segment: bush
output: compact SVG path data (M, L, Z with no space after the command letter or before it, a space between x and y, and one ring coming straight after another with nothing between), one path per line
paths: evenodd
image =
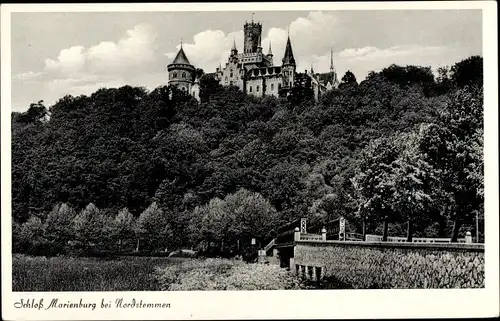
M208 290L275 290L300 289L302 286L298 278L290 272L275 265L247 264L240 261L224 259L191 260L175 266L168 266L164 268L157 268L155 272L155 276L159 283L162 290L177 291Z

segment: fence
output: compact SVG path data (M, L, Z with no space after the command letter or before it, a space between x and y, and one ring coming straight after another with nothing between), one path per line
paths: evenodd
M449 238L412 238L412 243L450 243L451 239ZM406 237L400 237L388 236L387 238L387 242L402 243L408 242ZM366 242L382 242L382 237L381 235L377 235L367 234L366 237ZM462 239L458 239L458 243L466 243L465 238L460 238Z
M315 234L301 233L300 236L300 240L317 240L321 241L322 239L322 235L320 234Z

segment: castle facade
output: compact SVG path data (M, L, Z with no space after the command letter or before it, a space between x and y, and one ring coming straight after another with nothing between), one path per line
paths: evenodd
M333 64L333 54L331 58L330 73L327 81L320 79L319 74L315 74L311 67L310 72L298 73L296 69L296 64L292 48L290 37L288 36L284 54L280 64L275 64L270 43L267 55L263 53L261 42L262 34L262 24L253 22L244 24L244 37L243 52L238 52L235 41L224 67L218 66L214 75L222 86L235 86L248 94L260 97L265 95L280 96L287 96L294 87L311 88L316 100L325 92L337 87L339 82ZM181 45L181 47L173 62L167 66L169 77L168 83L179 87L192 95L199 100L199 80L196 74L196 68L190 63Z

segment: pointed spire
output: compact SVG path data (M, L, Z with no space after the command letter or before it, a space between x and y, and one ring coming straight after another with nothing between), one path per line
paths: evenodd
M331 48L330 71L332 78L332 86L335 86L338 81L333 61L333 48Z
M333 62L333 48L331 48L331 56L330 67L330 71L334 72L333 71L334 69Z
M181 47L176 56L172 64L186 64L191 65L184 51L182 45L182 41L181 43Z
M258 42L258 47L257 45L258 48L262 48L261 45L261 33L259 33Z
M232 50L237 50L236 46L235 37L234 35L233 38L233 45Z
M283 60L283 65L295 65L295 60L293 54L290 38L288 35L288 37Z
M269 48L267 56L268 54L268 56L272 56L273 54L272 53L271 44L271 40L269 43Z
M313 63L311 63L311 69L310 70L311 74L314 74L313 65Z

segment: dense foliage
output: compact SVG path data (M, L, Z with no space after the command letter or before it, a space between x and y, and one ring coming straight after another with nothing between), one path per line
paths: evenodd
M279 267L278 265L251 264L246 264L242 261L222 259L209 259L205 260L193 260L184 262L181 264L172 265L156 268L154 275L160 285L162 290L175 291L246 290L286 290L306 288L295 274Z
M47 110L42 102L32 104L26 113L12 113L12 202L14 252L58 253L70 243L83 247L99 245L122 249L162 250L196 245L204 241L221 247L244 249L252 237L267 243L280 224L305 216L319 223L344 215L360 233L363 220L369 233L384 231L391 234L455 237L474 223L475 214L482 220L482 167L482 57L471 57L449 68L441 68L436 80L429 68L393 65L359 83L350 71L344 76L340 88L327 93L317 103L305 97L280 98L248 96L234 87L222 87L208 75L201 78L201 103L173 88L165 86L148 93L145 89L127 86L115 89L101 89L89 96L65 96Z

